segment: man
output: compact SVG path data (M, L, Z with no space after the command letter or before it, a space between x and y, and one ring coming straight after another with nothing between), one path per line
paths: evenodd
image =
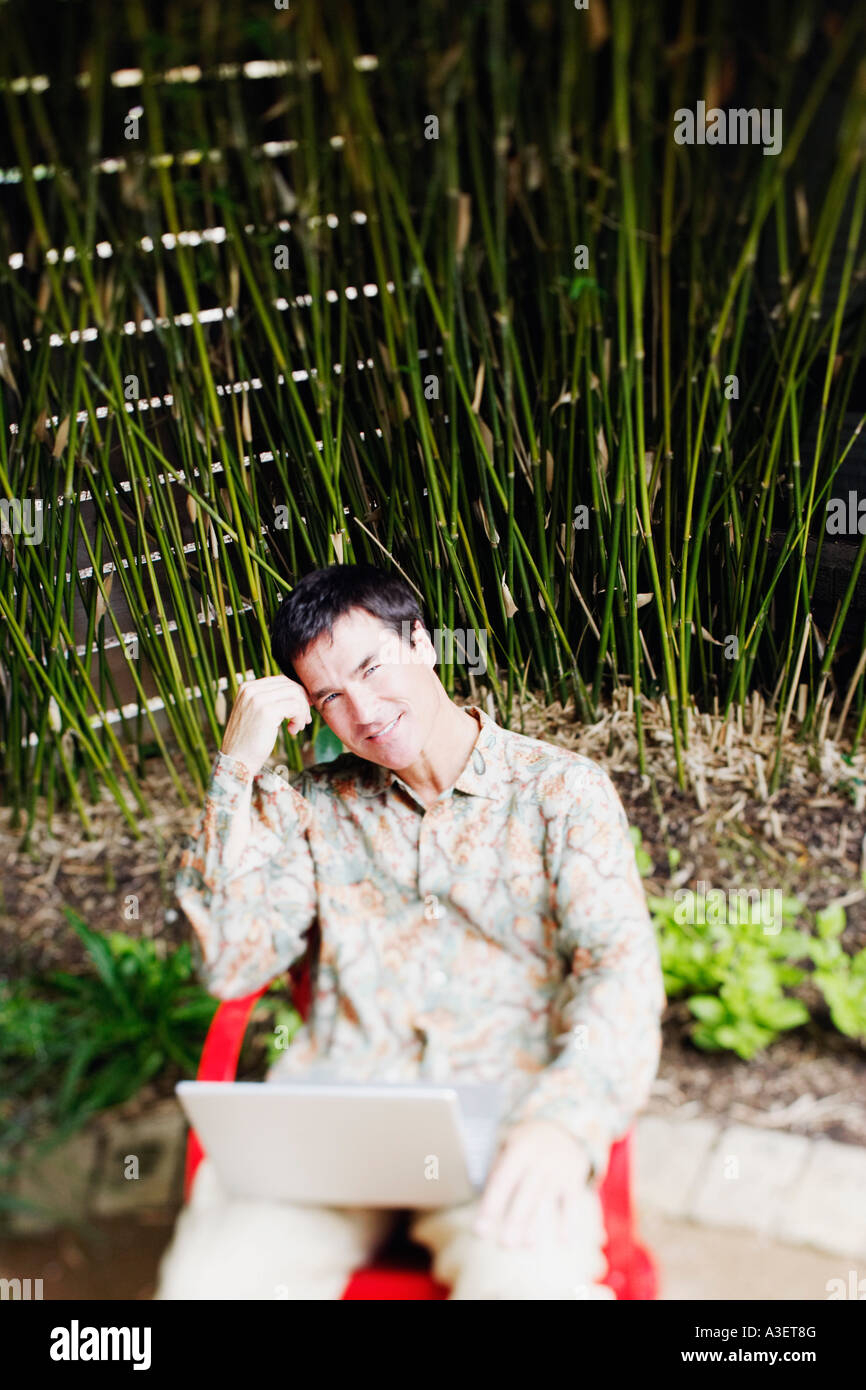
M282 973L304 953L310 928L317 920L321 942L311 1015L268 1079L300 1075L346 1079L497 1081L506 1099L494 1162L480 1198L455 1207L413 1213L409 1233L433 1252L433 1272L457 1299L564 1299L613 1296L605 1286L604 1234L598 1192L612 1142L627 1131L657 1072L664 993L658 951L621 803L605 771L587 758L498 727L485 710L453 703L435 673L435 652L412 592L400 578L369 566L345 565L308 573L282 603L272 628L272 653L283 674L242 685L227 725L196 834L183 850L177 897L192 924L198 971L218 998L239 997ZM387 1212L237 1201L226 1197L206 1159L162 1267L157 1298L339 1298L352 1270L368 1260L387 1231ZM348 751L285 781L263 767L284 722L295 736L310 722L314 708Z

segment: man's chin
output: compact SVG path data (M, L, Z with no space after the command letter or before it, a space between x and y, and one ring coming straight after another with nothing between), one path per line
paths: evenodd
M387 756L384 751L378 755L372 751L361 752L360 756L388 770L399 774L413 763L414 759L410 752L408 755L404 749Z
M401 736L393 740L393 746L389 746L388 742L383 740L381 744L374 740L364 739L359 747L355 750L359 756L397 773L410 766L418 756L418 749L410 745L405 733L400 729ZM405 722L405 717L401 722Z

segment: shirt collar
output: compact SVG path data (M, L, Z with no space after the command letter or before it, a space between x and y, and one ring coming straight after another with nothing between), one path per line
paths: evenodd
M477 720L480 726L478 737L464 768L450 790L495 800L501 799L505 794L510 777L510 772L505 754L502 732L491 717L481 708L472 704L461 707ZM381 768L381 786L396 785L415 795L396 773L386 768Z

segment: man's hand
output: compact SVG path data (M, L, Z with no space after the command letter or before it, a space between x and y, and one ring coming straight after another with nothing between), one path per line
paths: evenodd
M243 683L240 687L224 735L221 751L243 762L255 776L273 750L281 724L288 719L288 732L294 736L311 721L312 715L305 691L300 684L283 675L278 675Z
M486 1184L475 1225L476 1233L495 1236L503 1245L534 1245L543 1236L555 1232L560 1241L569 1242L579 1237L578 1222L579 1197L585 1188L591 1168L589 1159L582 1147L566 1128L550 1121L530 1120L517 1125L508 1136L496 1160Z

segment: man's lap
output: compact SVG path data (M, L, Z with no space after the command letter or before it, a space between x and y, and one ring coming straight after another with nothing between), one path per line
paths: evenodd
M188 1206L180 1213L173 1240L161 1263L156 1299L339 1299L354 1270L370 1262L386 1240L396 1218L394 1211L366 1208L340 1208L239 1200L226 1195L209 1161L202 1160ZM534 1247L508 1249L491 1236L481 1237L472 1229L479 1202L410 1213L409 1236L431 1251L433 1275L450 1288L453 1299L560 1299L613 1297L599 1282L605 1273L601 1208L596 1189L587 1185L578 1237L562 1243L554 1232Z
M433 1276L451 1289L451 1299L528 1299L551 1300L614 1298L611 1290L601 1284L608 1265L603 1253L605 1234L601 1206L596 1187L584 1187L578 1220L566 1241L555 1228L542 1232L531 1246L505 1246L493 1235L480 1235L473 1230L481 1199L460 1206L413 1213L408 1234L431 1251Z

